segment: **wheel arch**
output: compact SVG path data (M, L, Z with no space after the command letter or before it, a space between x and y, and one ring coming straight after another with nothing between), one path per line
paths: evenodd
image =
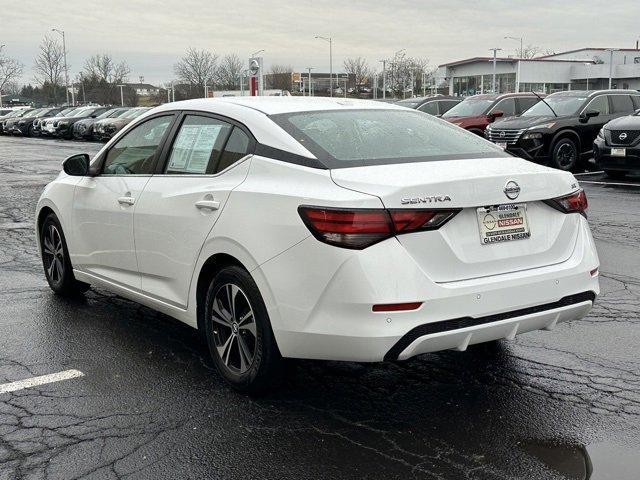
M568 138L576 142L576 145L578 149L578 156L582 153L582 144L579 134L575 131L569 128L566 128L559 131L553 136L552 140L549 145L549 155L552 155L553 149L558 141L565 138Z

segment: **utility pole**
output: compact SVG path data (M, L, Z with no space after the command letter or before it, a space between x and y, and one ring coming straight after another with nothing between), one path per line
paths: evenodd
M63 54L64 60L65 76L65 80L66 100L68 106L69 104L69 81L67 61L66 44L65 32L54 28L51 30L61 34L63 41Z
M120 88L121 100L121 106L124 106L124 102L123 89L125 86L126 85L121 84L117 86Z
M3 105L2 100L2 93L0 89L0 109ZM0 51L1 53L2 49L7 45L3 44L1 45L0 46Z
M620 49L608 49L605 51L609 51L610 55L609 72L609 78L608 89L612 89L613 66L613 53L618 50Z
M385 99L386 99L386 64L387 60L385 59L379 61L382 62L383 66L383 72L382 77L383 75L383 94L382 98Z
M330 70L330 97L333 97L333 80L332 59L332 37L329 37L315 36L316 39L321 39L328 42L329 44L329 50Z
M492 93L497 93L496 90L496 68L497 56L497 52L503 50L500 48L493 48L489 50L494 52L493 53L493 63L492 84Z
M311 71L315 68L313 67L306 67L308 71L308 83L309 83L308 87L309 89L308 96L313 96L312 83L312 78Z

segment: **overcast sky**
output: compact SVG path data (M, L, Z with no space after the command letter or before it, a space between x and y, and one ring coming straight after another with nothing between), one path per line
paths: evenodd
M314 39L314 35L332 36L334 43L334 71L341 71L343 59L362 55L379 69L378 59L391 57L395 51L404 48L409 56L428 58L433 65L474 56L490 55L490 47L502 47L504 56L514 54L519 45L514 40L504 40L504 36L524 37L524 43L558 51L589 47L615 47L634 48L640 33L640 0L595 1L591 0L485 0L478 2L455 0L436 1L400 0L341 1L315 0L288 1L280 0L247 1L191 0L106 0L99 2L87 0L39 1L25 0L9 5L8 0L0 0L5 5L0 8L0 44L6 44L3 53L17 58L25 64L24 82L32 81L32 63L44 35L55 35L50 28L55 27L66 31L68 56L73 78L81 69L85 58L96 53L110 53L118 60L126 60L131 68L130 81L136 81L141 74L150 83L163 83L173 78L173 64L188 47L211 50L218 54L236 53L242 58L264 47L265 64L290 64L297 70L310 66L322 71L329 71L328 45L320 40Z

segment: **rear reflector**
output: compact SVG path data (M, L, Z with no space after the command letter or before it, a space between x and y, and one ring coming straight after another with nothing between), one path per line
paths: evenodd
M582 189L570 195L544 201L550 206L565 213L580 213L586 217L586 213L588 206L587 198L585 193Z
M386 304L381 304L373 305L372 310L374 312L387 312L406 311L417 310L421 306L423 302L410 302L408 303Z
M590 276L593 277L597 276L599 272L599 269L597 268L594 269L590 271Z
M400 209L396 210L376 209L348 209L306 206L299 206L298 211L306 226L317 239L325 243L345 248L362 249L395 235L419 231L436 229L440 227L458 213L459 209L436 210Z

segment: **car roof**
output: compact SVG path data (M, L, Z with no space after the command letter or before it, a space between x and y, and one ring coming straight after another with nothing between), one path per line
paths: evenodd
M640 95L640 92L636 90L614 89L609 90L608 89L604 90L576 90L556 92L551 95L555 96L586 97L592 97L596 95L605 94L631 94Z
M361 109L393 109L402 108L391 104L369 100L323 97L266 96L245 96L241 97L228 97L208 99L195 99L165 104L158 108L173 106L173 109L196 110L219 112L222 106L235 106L259 111L267 115L309 111L336 110Z

